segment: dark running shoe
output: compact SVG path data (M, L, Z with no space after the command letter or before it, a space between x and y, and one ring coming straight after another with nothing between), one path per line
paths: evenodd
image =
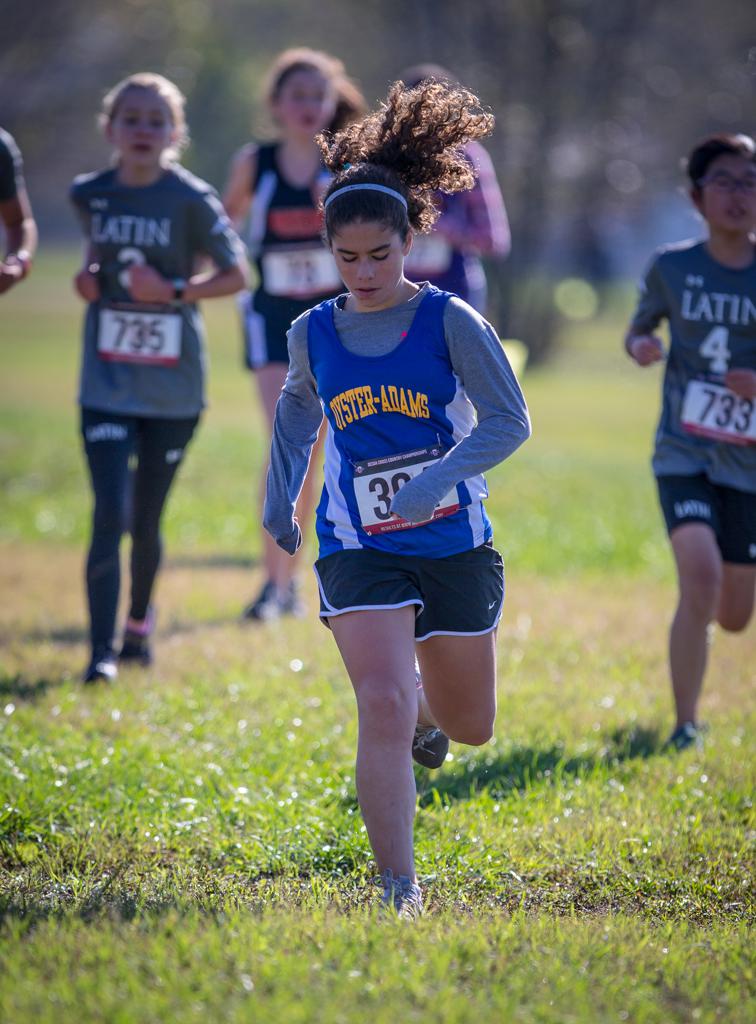
M154 608L150 606L143 624L135 629L132 623L132 619L127 620L122 645L118 657L120 662L146 667L152 663L152 653L150 643L150 637L154 630L156 621L156 614Z
M83 682L87 684L92 684L100 682L111 682L115 681L118 675L118 669L115 655L111 650L97 652L93 655L89 665L83 676Z
M412 756L415 761L422 766L431 769L437 769L443 764L449 749L449 739L443 731L434 726L428 726L416 725L412 746Z
M266 622L274 620L281 615L281 606L277 588L272 580L267 580L254 600L243 609L242 616L243 620L249 620Z
M664 750L672 750L680 752L693 747L698 750L703 750L703 731L701 727L692 722L685 722L674 730L667 740L664 745Z

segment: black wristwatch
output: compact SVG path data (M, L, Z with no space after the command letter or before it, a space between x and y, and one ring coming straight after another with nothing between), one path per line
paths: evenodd
M179 304L183 302L187 284L187 280L180 278L174 278L172 281L174 291L173 296L173 301L175 304Z

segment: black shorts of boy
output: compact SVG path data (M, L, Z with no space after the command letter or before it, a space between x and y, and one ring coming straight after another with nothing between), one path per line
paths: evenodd
M724 562L735 564L756 564L756 494L713 483L703 474L689 476L667 475L658 477L657 482L660 502L669 533L684 524L698 522L706 524L713 530Z
M493 630L500 620L504 595L504 569L501 554L488 543L470 550L442 558L426 558L408 555L398 555L369 548L343 550L321 558L314 564L320 595L320 615L326 625L330 617L354 611L393 609L411 605L416 606L415 639L420 642L437 635L481 635Z

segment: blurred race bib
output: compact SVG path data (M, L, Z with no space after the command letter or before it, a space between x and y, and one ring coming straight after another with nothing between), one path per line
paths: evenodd
M412 280L416 279L437 276L444 273L450 268L453 254L451 246L440 236L432 235L414 235L412 248L405 262L405 272Z
M100 309L99 317L97 347L99 357L108 361L136 363L159 366L174 366L179 362L181 351L182 317L179 312L166 312L166 306L149 307L141 305L137 308L130 304L113 305Z
M306 298L336 292L342 287L332 254L322 247L274 251L265 253L261 259L265 291L271 295L292 298Z
M690 433L734 444L756 444L756 425L755 400L740 397L726 387L697 380L689 383L684 396L681 418L683 427Z
M390 511L391 500L401 487L442 457L444 452L440 447L418 449L407 453L355 462L353 484L363 529L369 534L379 534L391 531L408 529L421 524L411 523L393 516ZM452 514L460 508L456 486L441 499L429 521Z

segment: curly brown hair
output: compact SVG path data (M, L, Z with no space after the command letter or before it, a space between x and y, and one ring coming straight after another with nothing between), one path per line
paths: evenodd
M330 204L325 213L325 232L329 239L341 226L354 221L377 221L398 232L404 240L410 227L417 232L428 232L439 215L432 194L438 190L449 193L470 189L474 185L475 171L463 148L466 143L490 135L494 125L494 116L483 108L475 95L458 83L429 79L409 90L401 81L393 83L386 100L377 110L335 134L322 133L316 138L325 166L335 174L323 200L346 185L377 184L393 189L406 199L407 210L394 198L378 191L359 190L346 193Z

